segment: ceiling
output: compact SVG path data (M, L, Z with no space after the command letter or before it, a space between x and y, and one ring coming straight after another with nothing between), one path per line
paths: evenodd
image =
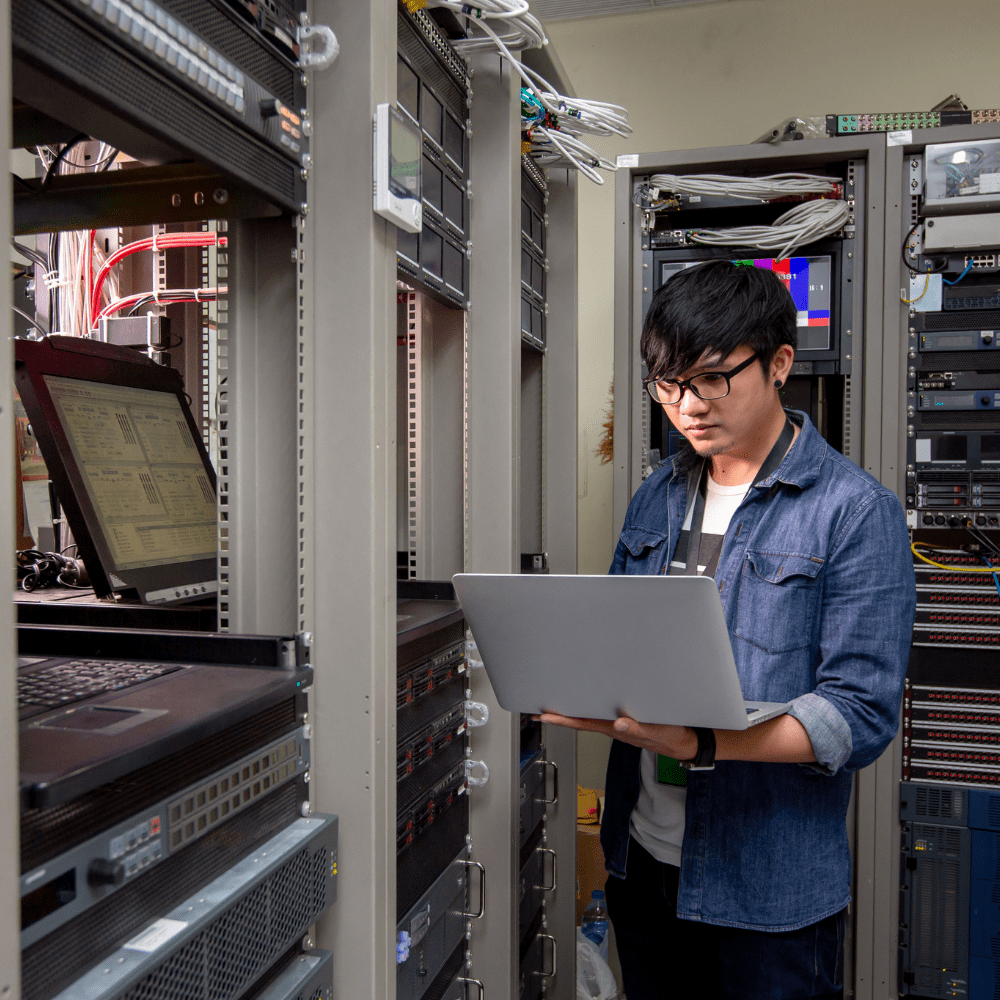
M640 12L687 4L711 2L713 0L531 0L531 11L544 22L566 19Z

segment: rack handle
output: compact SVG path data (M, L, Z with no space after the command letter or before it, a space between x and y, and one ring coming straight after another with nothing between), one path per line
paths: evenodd
M543 977L551 979L555 977L557 970L557 944L556 940L552 935L544 934L537 935L540 940L551 942L552 948L552 955L551 972L540 970L537 974Z
M478 1000L484 1000L485 996L485 989L483 984L480 980L463 977L458 977L456 981L467 985L471 984L477 986L479 991ZM468 990L466 990L466 996L468 996Z
M484 866L480 863L475 861L460 859L458 863L478 869L480 875L479 890L479 911L476 913L463 913L462 916L466 918L479 919L483 917L485 912L486 892L486 871Z
M552 861L552 881L551 885L535 886L545 892L554 892L557 887L557 856L555 851L549 848L538 848L539 853L551 855Z
M544 805L555 805L558 801L558 767L556 763L548 760L541 761L543 768L551 766L553 777L553 795L551 799L542 799Z

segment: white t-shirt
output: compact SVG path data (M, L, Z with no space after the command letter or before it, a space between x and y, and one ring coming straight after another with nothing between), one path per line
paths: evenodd
M640 762L641 787L637 804L631 816L631 834L658 861L679 867L685 823L686 787L657 782L657 754L643 749ZM717 485L709 473L707 483L698 572L704 574L707 568L714 577L722 542L732 517L750 488L751 483L728 486ZM687 542L694 506L687 515L669 571L685 570L688 548Z

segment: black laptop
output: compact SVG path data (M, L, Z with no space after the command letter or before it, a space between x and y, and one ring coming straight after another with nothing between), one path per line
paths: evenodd
M296 697L312 682L311 668L296 665L303 652L291 638L220 634L18 626L21 809L44 809L66 804L96 788L164 758L271 709L286 711L294 719Z

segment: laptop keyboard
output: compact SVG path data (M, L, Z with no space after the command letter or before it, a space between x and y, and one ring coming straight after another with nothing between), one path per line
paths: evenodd
M33 715L109 692L117 692L147 681L182 669L182 665L170 664L81 659L55 663L18 676L18 694L19 716Z

